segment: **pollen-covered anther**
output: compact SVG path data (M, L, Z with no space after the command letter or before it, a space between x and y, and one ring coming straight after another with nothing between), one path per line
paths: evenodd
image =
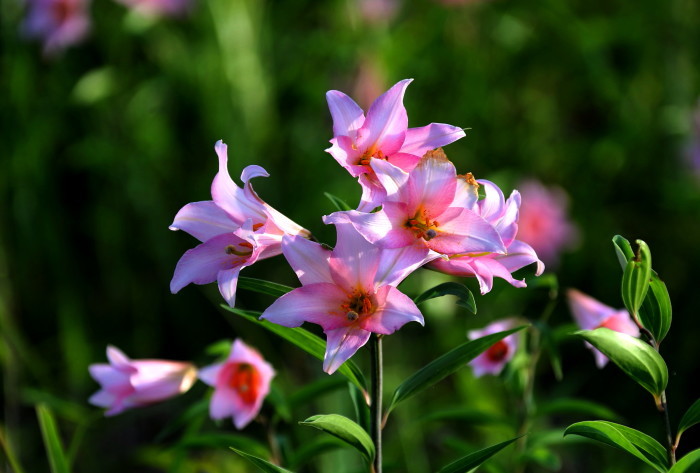
M246 249L244 250L240 250L236 249L235 245L227 245L224 250L226 254L230 255L243 256L248 256L252 253L253 245L247 242L242 242L237 245Z
M253 231L256 231L265 225L262 223L257 223L252 226Z
M349 321L354 321L358 319L359 318L359 314L356 312L352 310L351 310L346 313L346 316Z

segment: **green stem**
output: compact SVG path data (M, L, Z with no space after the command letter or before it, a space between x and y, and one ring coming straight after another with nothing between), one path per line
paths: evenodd
M371 368L371 436L374 443L376 452L372 468L372 473L382 473L382 387L383 377L381 334L374 334L371 338L370 346Z

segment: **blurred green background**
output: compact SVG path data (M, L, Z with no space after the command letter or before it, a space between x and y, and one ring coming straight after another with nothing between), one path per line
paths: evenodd
M691 390L700 357L696 270L700 264L700 170L690 167L687 155L700 130L694 129L693 115L700 92L700 3L692 0L606 0L476 1L448 4L432 1L379 2L395 9L388 15L367 15L367 1L197 0L190 14L180 19L146 19L109 0L92 1L92 35L52 60L42 56L40 43L24 41L19 31L25 7L17 0L0 0L0 314L3 412L0 423L27 472L49 471L33 406L43 401L53 409L76 472L168 471L183 472L252 471L219 440L183 442L183 426L161 430L207 394L202 384L178 399L105 420L86 400L99 386L86 373L89 363L104 362L106 344L115 344L132 357L193 360L201 366L214 361L206 346L239 336L258 348L278 370L277 391L287 394L324 377L319 362L222 309L216 286L190 286L172 296L168 285L177 260L196 241L188 235L167 230L176 212L187 202L210 199L209 188L217 167L213 143L222 138L229 146L229 169L235 181L246 164L261 164L272 176L254 183L265 200L330 244L334 242L333 228L325 228L319 217L336 210L322 194L329 191L353 205L359 200L359 186L325 151L333 130L324 95L329 88L345 91L366 108L375 96L402 78L414 78L405 98L410 127L439 121L469 128L466 137L445 149L459 170L498 182L507 194L526 176L564 189L570 197L570 214L580 230L579 245L564 255L556 272L561 287L576 287L613 307L623 307L619 293L620 272L610 240L616 234L645 240L652 250L654 267L668 285L674 306L673 327L661 350L670 367L669 403L674 424L699 393ZM398 410L386 429L386 470L413 473L432 471L468 451L513 437L513 425L465 418L439 423L423 418L441 406L468 408L508 417L515 411L510 391L498 377L475 379L468 368ZM466 330L509 315L536 319L548 303L546 288L514 289L498 279L492 292L478 298L476 317L447 299L425 303L426 327L408 326L386 340L387 392L418 367L464 340ZM542 402L561 396L593 399L610 407L632 426L662 439L662 424L650 397L611 366L599 371L580 341L565 339L560 346L564 377L556 380L545 356L541 363L534 397ZM563 426L591 416L567 415L542 418L532 431L547 434L528 471L637 472L644 466L601 446L560 439ZM346 390L342 388L299 408L279 435L291 450L319 437L295 423L314 413L352 412ZM358 455L338 450L322 455L303 471L352 472L363 469ZM243 274L296 286L295 276L280 257L247 268ZM229 421L215 426L200 408L185 423L195 432L236 432ZM424 270L407 282L404 291L413 295L447 278ZM262 311L272 299L239 290L238 307ZM561 293L549 323L565 330L572 320ZM507 471L511 448L483 471ZM266 430L256 423L243 433L265 445ZM688 434L679 451L699 446L698 438ZM534 283L531 268L518 273ZM364 350L355 359L366 367ZM478 294L476 282L465 283Z

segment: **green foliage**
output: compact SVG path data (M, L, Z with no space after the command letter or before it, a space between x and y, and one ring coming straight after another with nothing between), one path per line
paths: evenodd
M258 457L242 451L235 448L231 447L231 451L232 450L239 455L247 460L252 464L256 466L259 470L265 473L293 473L291 471L278 466L268 461Z
M270 295L275 297L279 297L293 290L293 288L287 286L264 280L240 276L238 277L238 288L245 289L264 294Z
M650 331L657 343L660 343L666 336L671 326L672 314L671 302L669 294L665 284L652 269L649 285L649 289L642 305L639 310L639 319L643 326Z
M676 463L669 471L669 473L700 473L700 449L691 451L691 452L687 454Z
M308 418L299 424L309 426L325 432L343 441L357 450L370 462L374 459L375 453L375 447L373 441L364 429L359 425L346 417L336 414L331 414L327 415L316 415Z
M453 295L458 297L456 304L467 309L475 315L477 312L476 303L472 292L467 287L462 284L454 282L447 282L438 285L424 292L415 298L414 301L417 305L431 299L447 295Z
M565 430L564 435L577 435L589 438L619 449L632 455L644 462L658 471L663 473L668 471L668 462L666 450L659 442L645 434L634 429L622 425L604 421L586 421L573 424Z
M605 405L587 399L569 398L560 397L551 400L541 401L538 404L536 415L543 416L569 414L587 415L600 418L612 420L619 420L620 416Z
M685 430L699 423L700 423L700 399L697 399L691 406L684 414L679 423L677 434L679 438Z
M641 240L636 241L639 248L635 257L629 260L624 270L622 281L622 299L628 311L636 318L649 288L649 283L651 275L651 255L647 244Z
M480 450L459 459L454 462L447 465L439 470L439 473L467 473L479 466L494 455L520 438L520 436Z
M334 195L327 192L324 192L324 194L331 202L338 211L345 211L352 210L352 208L344 201L338 197Z
M461 368L467 363L489 348L498 341L513 333L520 331L527 326L522 326L510 330L499 332L466 342L431 362L402 382L396 389L388 406L387 413L391 412L399 403L427 389Z
M50 409L46 405L40 404L35 407L38 420L52 473L70 473L70 469L67 457L60 437L55 419Z
M629 376L653 395L657 399L665 389L668 382L668 370L662 357L648 344L634 337L605 328L599 328L592 331L580 331L575 334L590 343L604 354Z

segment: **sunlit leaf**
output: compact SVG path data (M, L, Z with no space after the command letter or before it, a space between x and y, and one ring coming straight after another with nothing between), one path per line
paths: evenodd
M36 408L37 417L39 422L40 428L49 462L52 473L69 473L70 470L65 451L60 438L54 416L48 407L43 404L38 404Z
M477 310L475 300L473 294L465 285L454 282L445 282L427 290L414 299L414 301L417 305L430 299L448 295L453 295L458 297L456 304L467 309L476 315Z
M664 282L660 280L656 272L652 270L649 285L649 289L642 305L639 310L639 319L643 326L651 332L657 342L661 342L665 337L670 329L672 318L672 310L670 297L668 291Z
M366 457L369 462L373 461L375 454L375 446L369 434L359 425L346 417L336 414L331 414L327 415L317 415L310 417L299 424L316 428L336 437L356 449Z
M352 209L346 202L334 195L327 192L324 192L324 194L339 211L345 211L352 210Z
M668 380L668 373L666 365L662 357L650 345L632 336L605 328L599 328L592 331L580 331L575 333L590 343L604 354L628 375L657 398L665 390Z
M258 293L270 295L275 297L279 297L293 290L293 288L288 286L264 280L240 276L237 285L238 288L250 290Z
M516 441L520 436L507 441L485 448L469 454L445 466L439 470L439 473L466 473L480 465L504 448Z
M623 237L619 235L615 235L612 240L615 247L616 255L623 271L624 271L627 265L628 261L634 258L634 253L630 244L628 240Z
M697 399L685 413L681 419L678 429L678 438L686 430L691 427L699 423L700 423L700 399Z
M589 415L595 417L612 420L619 420L620 416L606 406L586 399L568 398L558 398L550 401L540 401L536 413L537 416L543 416L555 414L566 414Z
M261 471L267 473L294 473L289 470L283 468L273 464L268 461L258 457L242 451L232 447L229 448L233 451L247 460L254 465Z
M438 358L419 370L408 378L395 390L387 412L391 411L397 404L430 387L461 368L467 363L489 348L495 343L509 335L525 328L526 325L512 329L492 334L464 343Z
M585 421L573 424L565 430L564 435L574 434L595 440L627 452L659 471L664 472L668 471L668 463L666 451L660 443L648 435L626 426L605 421Z
M636 241L639 247L638 252L633 259L628 261L623 274L621 291L624 304L630 313L637 314L643 302L649 288L649 283L651 275L651 255L648 246L641 240Z
M700 473L700 449L690 452L680 459L677 462L669 471L669 473Z
M272 323L266 320L259 320L260 312L250 311L245 311L222 304L222 308L258 325L290 342L320 360L323 360L325 355L325 342L317 336L300 327L292 328L286 327ZM361 371L351 359L343 363L337 371L348 379L365 393L367 392L366 383L364 376Z

